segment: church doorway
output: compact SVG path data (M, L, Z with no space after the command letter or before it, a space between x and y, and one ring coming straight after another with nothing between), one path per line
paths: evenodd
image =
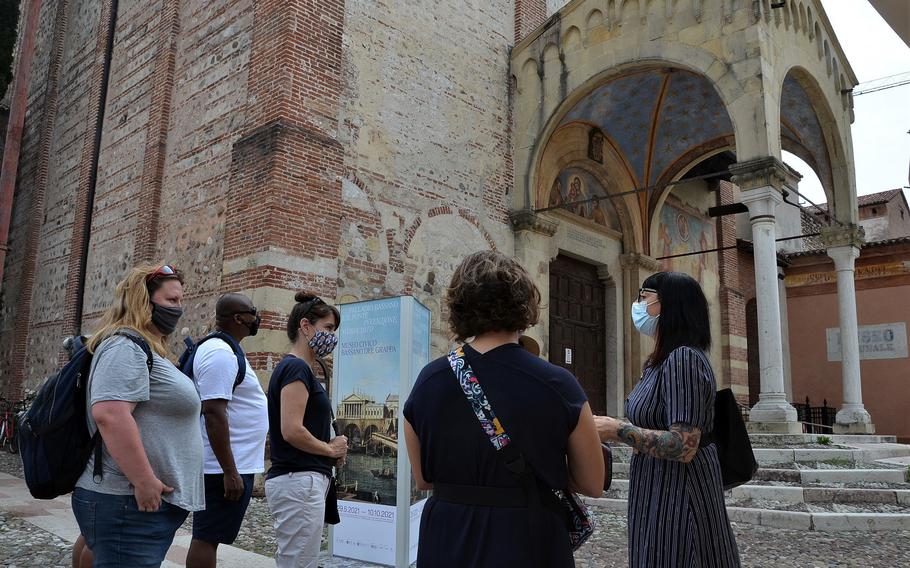
M565 368L576 376L588 397L592 411L596 414L606 414L607 393L605 297L606 293L605 285L598 276L597 268L592 265L561 255L550 263L549 330L549 362Z

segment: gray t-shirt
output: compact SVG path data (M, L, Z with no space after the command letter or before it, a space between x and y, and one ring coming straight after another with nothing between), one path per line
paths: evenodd
M94 355L91 368L87 401L89 430L93 434L98 430L91 412L92 404L104 401L124 401L137 403L132 415L140 431L140 437L153 472L164 484L175 488L173 493L163 495L164 500L187 511L197 511L205 508L203 473L203 445L199 430L200 398L194 384L169 361L154 353L152 371L148 372L147 357L140 347L126 337L114 336L102 341ZM106 494L133 495L133 488L104 446L102 463L104 476L99 484L93 480L94 453L76 485L81 488Z

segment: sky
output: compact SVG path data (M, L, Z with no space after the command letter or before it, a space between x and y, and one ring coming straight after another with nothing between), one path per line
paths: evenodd
M855 120L852 126L853 147L856 175L857 193L861 195L908 186L908 169L910 159L910 84L854 97ZM860 83L855 89L862 90L867 82L896 74L910 72L910 48L905 44L866 0L822 0L823 6L852 68ZM808 165L794 155L784 152L784 161L804 175L798 190L817 203L827 201L817 177ZM905 193L910 200L910 192L905 188Z

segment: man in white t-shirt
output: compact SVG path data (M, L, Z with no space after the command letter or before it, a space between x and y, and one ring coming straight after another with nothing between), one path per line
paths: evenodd
M240 294L225 294L216 303L216 331L227 336L209 338L197 344L192 369L202 402L201 432L203 437L206 509L193 514L193 537L186 561L189 568L216 568L217 545L234 543L251 498L254 474L264 472L264 447L268 426L267 400L255 372L238 345L244 337L256 335L261 319L249 298ZM245 370L241 379L238 352L242 358Z

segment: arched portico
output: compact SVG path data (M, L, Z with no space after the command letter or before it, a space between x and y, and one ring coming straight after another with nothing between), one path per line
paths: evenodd
M693 226L705 228L698 235L700 249L722 247L722 236L712 231L706 209L734 201L747 205L755 264L762 392L752 420L769 431L797 431L795 411L784 396L784 363L777 261L778 237L801 224L786 218L794 212L779 208L786 194L797 190L798 175L780 161L782 146L805 158L823 178L836 218L843 223L855 222L855 192L849 136L849 96L841 93L856 82L821 10L776 14L767 2L735 4L722 0L691 2L605 2L573 1L513 49L515 142L515 186L512 220L517 232L516 253L545 273L545 263L563 251L560 234L581 229L610 234L591 220L575 198L589 196L588 205L608 201L614 209L619 227L611 234L622 243L616 253L622 274L618 289L625 322L633 291L673 248L670 215L678 219L680 235ZM624 324L626 389L635 378L646 344ZM739 188L725 192L707 177L725 172ZM566 193L566 183L596 187L596 191ZM724 340L745 347L744 331L741 338L722 333ZM774 41L794 47L782 55ZM612 258L600 258L598 262L617 264ZM715 294L723 296L720 277ZM709 270L704 261L693 270Z

